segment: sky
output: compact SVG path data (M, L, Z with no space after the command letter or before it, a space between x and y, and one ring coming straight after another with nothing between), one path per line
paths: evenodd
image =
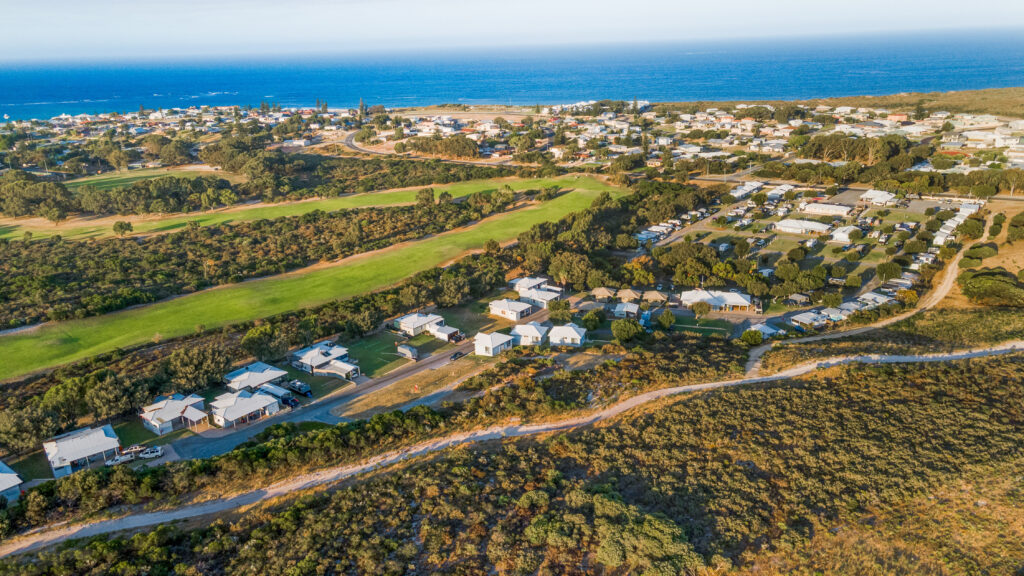
M230 57L308 55L339 56L386 52L411 53L456 48L505 49L520 47L624 43L725 41L741 39L921 32L941 30L1024 29L1024 3L1019 0L843 0L314 0L161 0L15 0L0 6L0 62L119 60L214 59Z

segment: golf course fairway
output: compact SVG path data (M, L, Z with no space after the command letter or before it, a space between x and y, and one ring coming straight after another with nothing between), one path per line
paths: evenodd
M193 333L199 325L211 328L252 320L370 292L399 282L407 277L456 258L470 250L480 248L489 240L508 241L538 223L556 220L587 207L605 190L621 194L625 191L589 179L582 185L552 200L490 217L476 224L424 239L400 244L332 263L290 273L223 286L139 307L90 318L45 324L36 328L0 336L0 380L12 378L116 349L145 343L159 337L165 339ZM561 180L566 189L572 187L572 182Z

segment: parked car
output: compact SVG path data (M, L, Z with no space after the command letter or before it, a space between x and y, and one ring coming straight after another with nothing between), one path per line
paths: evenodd
M458 351L452 354L451 355L449 360L454 361L464 356L466 354L462 351Z
M138 455L146 450L146 446L136 444L122 450L122 454L126 455L130 454L134 456Z
M280 401L290 408L295 408L300 405L299 401L293 397L290 396L280 399Z
M135 460L135 454L120 454L108 460L103 463L107 466L115 466L133 461Z
M286 388L292 391L310 398L312 397L312 393L310 388L308 384L299 380L291 380L286 384Z
M144 449L139 455L140 458L147 459L153 459L158 458L163 456L164 450L162 446L154 446Z

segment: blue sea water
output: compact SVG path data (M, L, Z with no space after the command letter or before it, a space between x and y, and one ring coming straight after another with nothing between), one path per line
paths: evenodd
M403 106L444 103L555 104L602 98L662 101L781 99L1024 86L1024 35L1018 31L991 31L778 40L637 45L479 49L447 52L270 59L0 65L0 114L14 119L47 118L63 113L76 114L196 105L256 105L265 100L287 106L308 106L320 98L333 107L354 107L361 97L369 105Z

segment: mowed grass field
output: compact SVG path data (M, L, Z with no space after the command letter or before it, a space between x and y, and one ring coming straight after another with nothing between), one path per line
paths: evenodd
M239 182L245 179L234 174L220 171L190 169L186 168L148 168L121 172L112 172L70 180L65 182L66 187L71 190L87 185L103 190L126 186L138 181L168 176L185 177L190 178L202 176L214 176L234 182Z
M507 184L517 191L535 189L556 185L598 189L607 186L598 180L588 177L567 176L550 179L493 179L357 194L339 197L274 204L260 204L222 208L217 210L187 214L127 216L113 216L97 218L75 218L59 224L52 224L38 218L28 219L0 219L0 238L19 239L28 230L36 239L60 234L64 239L78 240L113 236L113 224L117 221L131 221L135 234L164 233L185 228L189 222L197 222L202 226L225 224L300 215L318 210L331 211L346 209L402 205L414 203L417 192L423 188L432 187L437 195L446 190L455 198L496 190ZM192 175L208 174L221 175L217 172L179 171ZM124 185L132 181L155 177L152 175L117 184ZM102 175L113 180L116 175ZM172 174L164 170L160 175ZM126 173L122 178L132 177Z
M0 381L116 349L192 333L201 325L210 328L251 320L369 292L394 284L411 275L454 259L492 239L500 241L510 240L536 224L559 219L572 212L586 208L603 191L623 194L623 190L592 180L583 182L576 188L550 201L488 218L474 225L425 239L406 243L353 257L332 265L220 287L141 307L90 318L43 325L33 330L0 336Z

